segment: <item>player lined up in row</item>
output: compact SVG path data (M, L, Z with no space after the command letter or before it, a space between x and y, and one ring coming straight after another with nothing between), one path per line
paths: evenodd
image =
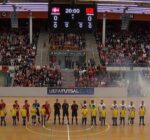
M40 108L40 103L36 100L33 102L31 110L29 105L28 100L25 100L22 108L21 109L19 104L17 100L15 100L12 108L10 111L12 118L13 122L13 126L17 126L17 120L19 123L19 113L21 113L22 120L22 124L25 126L27 121L29 122L30 115L31 113L32 125L36 125L37 122L44 126L49 119L50 118L51 110L50 104L49 104L47 100ZM97 106L94 101L95 100L91 100L91 102L88 107L87 103L85 100L82 105L81 103L81 108L80 112L82 117L82 125L86 125L87 123L87 118L90 113L91 117L91 125L97 125L97 116L99 116L99 118L100 124L105 126L106 122L107 114L108 110L103 100L101 100L99 105ZM135 117L136 111L133 101L131 101L128 107L123 99L120 105L118 105L116 100L114 100L112 105L110 109L111 109L112 113L112 124L113 126L117 126L118 118L120 118L120 125L125 125L125 121L127 114L126 112L128 112L128 124L129 124L133 125ZM62 126L64 123L64 118L67 117L68 125L69 123L69 105L65 99L63 103L62 106L57 98L56 101L53 106L54 108L54 124L56 124L56 118L58 115L58 121L60 125L61 123L60 114L61 107L62 109ZM0 123L1 127L2 125L6 126L6 116L8 112L6 112L6 105L2 98L0 104ZM143 100L141 103L138 109L139 117L139 125L145 125L144 120L144 119L146 112L146 108ZM74 118L76 122L77 125L78 123L78 115L79 109L78 104L74 100L71 106L72 114L72 125L74 122Z

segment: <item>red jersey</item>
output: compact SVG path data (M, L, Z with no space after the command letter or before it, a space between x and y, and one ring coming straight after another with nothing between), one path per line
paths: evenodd
M19 104L13 104L13 108L14 106L16 110L17 108L17 111L20 107Z
M49 111L50 107L50 104L45 104L43 105L46 111Z
M0 110L3 109L5 109L6 105L5 103L0 103Z
M28 104L24 104L23 108L24 107L28 112L29 110L30 105Z

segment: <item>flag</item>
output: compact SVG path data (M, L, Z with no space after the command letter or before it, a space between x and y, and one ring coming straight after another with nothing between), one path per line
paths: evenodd
M60 8L58 7L53 7L52 9L52 13L60 13Z

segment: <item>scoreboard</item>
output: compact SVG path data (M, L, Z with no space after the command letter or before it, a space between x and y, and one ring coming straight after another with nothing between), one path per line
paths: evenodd
M49 8L49 12L50 28L51 32L91 32L94 30L96 21L96 10L95 5L90 4L86 5L80 4L75 5L67 4L51 4Z

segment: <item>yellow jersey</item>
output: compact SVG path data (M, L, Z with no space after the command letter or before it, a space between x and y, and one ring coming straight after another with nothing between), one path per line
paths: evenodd
M92 109L91 110L91 116L96 116L97 114L97 110L98 109L94 108Z
M117 118L118 116L118 109L116 109L114 108L112 112L112 117Z
M106 109L102 109L100 113L101 113L101 117L104 117L105 119L106 115Z
M131 110L130 113L130 118L135 118L135 110Z
M0 117L5 117L6 115L6 114L5 110L0 110Z
M12 116L16 116L17 113L17 109L14 109L14 108L10 110Z
M40 111L41 115L44 116L46 115L46 109L44 108L43 107Z
M87 118L88 113L88 109L86 108L84 108L81 110L82 118Z
M31 114L32 116L36 116L36 112L37 112L36 108L32 108L31 110Z
M121 109L120 112L120 117L125 117L126 113L126 110L125 109Z
M140 108L139 111L139 115L140 117L144 117L145 115L145 108Z
M27 112L26 109L21 109L21 115L22 117L26 117L27 116Z

